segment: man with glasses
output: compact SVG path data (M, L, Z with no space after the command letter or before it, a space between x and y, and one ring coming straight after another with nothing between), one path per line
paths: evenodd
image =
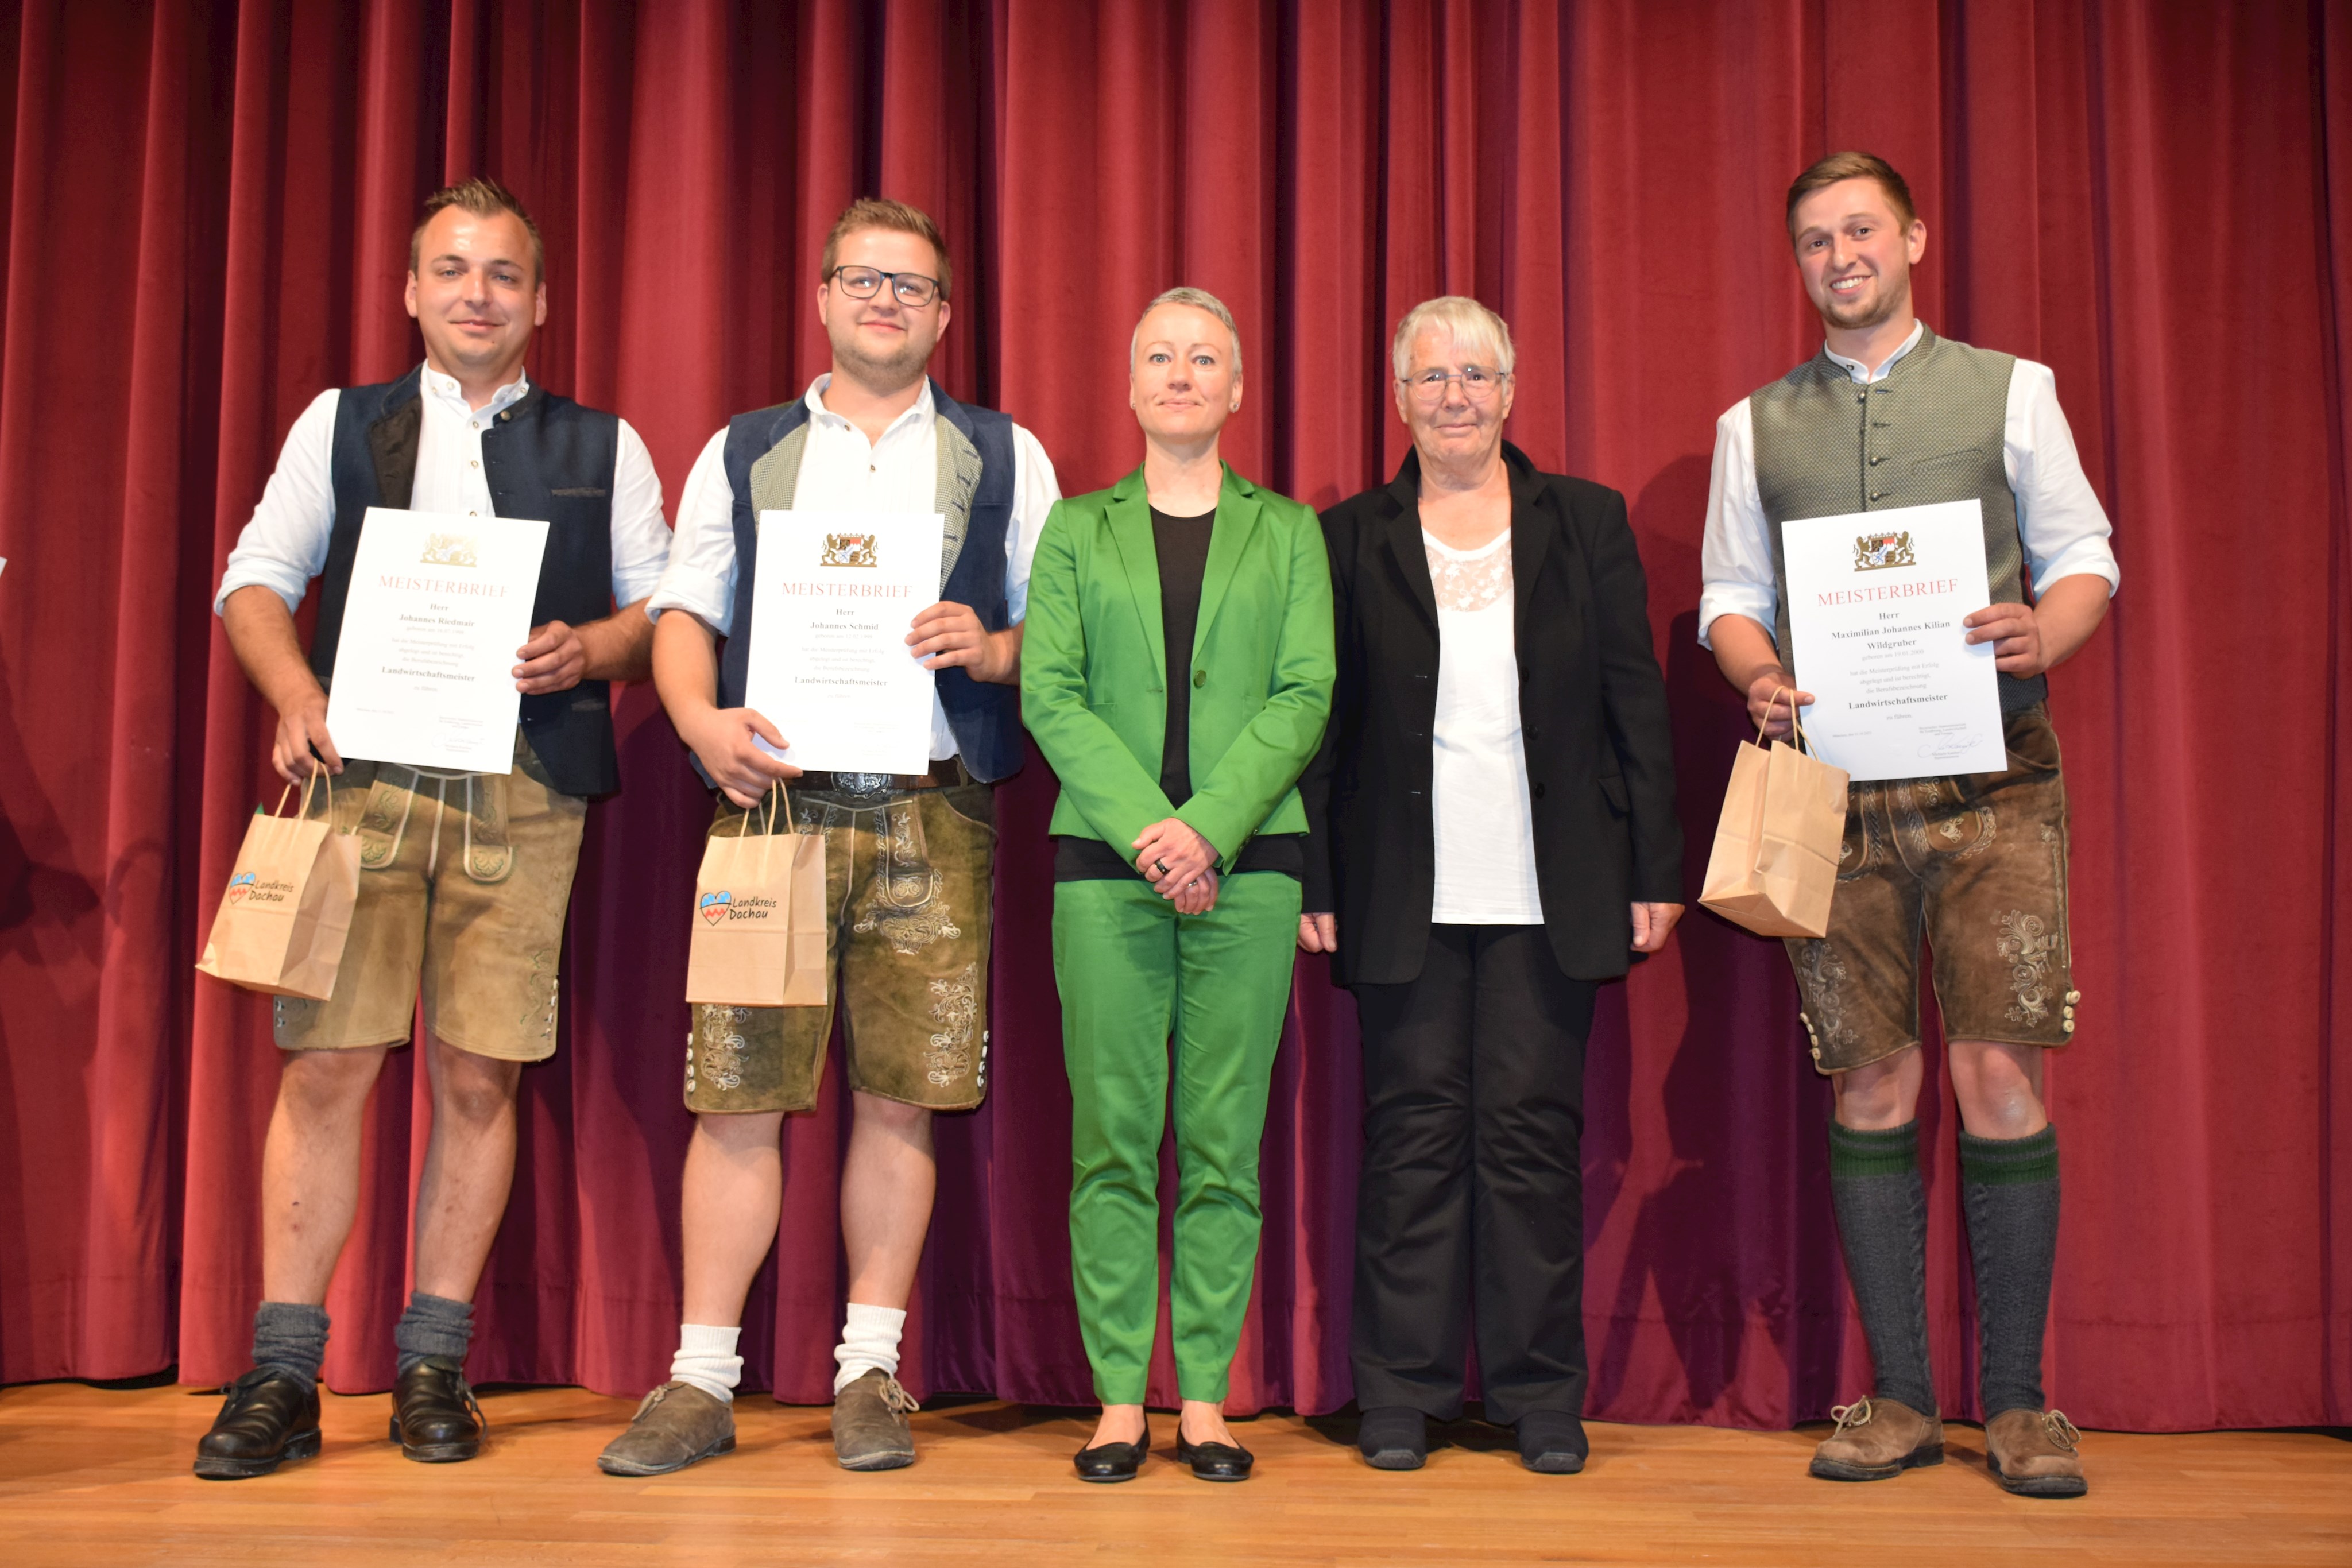
M684 1323L672 1371L598 1460L609 1474L662 1474L732 1448L740 1317L749 1285L777 1235L782 1191L781 1119L815 1105L835 1006L845 1010L845 1057L855 1112L840 1193L850 1298L835 1360L835 1457L847 1469L888 1469L912 1463L911 1400L898 1383L898 1341L935 1191L932 1113L976 1108L984 1093L995 783L1022 765L1018 665L1030 565L1057 482L1038 442L1003 413L957 403L926 376L926 365L950 317L951 272L945 241L929 215L894 200L859 199L840 216L825 244L816 304L832 348L832 369L794 402L739 416L710 439L687 480L670 564L653 597L656 683L703 777L724 795L710 832L739 832L779 779L792 782L792 816L772 830L826 834L829 1006L781 1009L695 1007L686 1061L685 1100L698 1118L683 1179ZM905 642L936 676L930 768L921 776L803 772L761 747L788 744L768 718L745 706L759 514L794 509L944 514L940 601L914 616Z

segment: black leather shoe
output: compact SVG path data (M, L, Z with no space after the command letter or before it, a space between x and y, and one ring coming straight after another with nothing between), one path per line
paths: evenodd
M320 1404L315 1386L308 1388L284 1372L270 1368L255 1368L224 1388L225 1402L211 1428L200 1441L194 1469L197 1478L215 1479L247 1479L270 1474L285 1460L312 1458L320 1451Z
M1176 1455L1180 1462L1189 1463L1194 1478L1213 1481L1238 1482L1250 1479L1255 1457L1247 1450L1237 1446L1216 1443L1193 1444L1181 1436L1181 1427Z
M1359 1427L1359 1447L1370 1467L1389 1470L1409 1470L1422 1469L1427 1455L1426 1415L1413 1407L1384 1406L1364 1410Z
M430 1358L397 1377L389 1437L401 1444L404 1458L421 1462L454 1462L473 1458L479 1451L487 1421L459 1367Z
M1150 1452L1150 1436L1147 1419L1144 1432L1139 1439L1127 1443L1111 1442L1081 1448L1074 1457L1075 1467L1080 1479L1089 1482L1120 1482L1135 1479Z
M1589 1443L1580 1418L1572 1413L1559 1411L1530 1411L1519 1419L1516 1430L1524 1466L1534 1472L1551 1474L1574 1474L1580 1471L1589 1455Z

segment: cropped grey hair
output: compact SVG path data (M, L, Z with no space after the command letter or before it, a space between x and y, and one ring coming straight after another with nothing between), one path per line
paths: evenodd
M1130 340L1129 366L1131 373L1139 340L1140 327L1151 311L1165 304L1177 304L1196 308L1213 316L1225 327L1231 339L1233 369L1235 379L1240 380L1243 374L1243 352L1237 327L1228 308L1216 297L1203 289L1188 286L1179 286L1165 290L1151 299L1139 318Z
M1507 374L1515 370L1516 350L1507 323L1501 317L1472 298L1448 295L1425 301L1410 309L1397 325L1391 350L1393 375L1402 382L1408 372L1412 342L1423 329L1433 325L1446 327L1454 339L1482 359L1491 360L1495 368Z

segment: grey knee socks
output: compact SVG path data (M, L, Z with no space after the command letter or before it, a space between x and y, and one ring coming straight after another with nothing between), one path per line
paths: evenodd
M1979 1342L1982 1412L1987 1419L2011 1409L2042 1410L2045 1405L2040 1375L2043 1333L2050 1301L2059 1215L2059 1175L2054 1125L2024 1138L1996 1140L1959 1133L1958 1149L1974 1275Z
M404 1375L428 1359L461 1367L471 1340L473 1306L470 1302L459 1301L415 1291L395 1328L394 1338L398 1354L397 1371Z
M1889 1131L1863 1131L1830 1124L1830 1164L1833 1203L1846 1262L1874 1364L1878 1396L1900 1402L1927 1416L1937 1414L1929 1361L1926 1310L1927 1210L1917 1156L1916 1120Z
M264 1301L255 1313L252 1361L255 1367L279 1371L299 1382L307 1389L315 1387L324 1352L330 1325L329 1314L319 1305Z

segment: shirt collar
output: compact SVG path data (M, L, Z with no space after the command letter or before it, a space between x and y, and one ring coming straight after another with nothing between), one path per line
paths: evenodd
M927 429L937 413L929 379L926 376L914 403L883 432L886 437L906 425ZM822 398L832 379L831 371L817 376L812 382L803 400L812 420L835 429L851 428L846 417L832 413L825 405Z
M1916 321L1912 331L1874 375L1864 363L1841 355L1824 346L1824 353L1836 364L1846 371L1853 381L1865 383L1885 379L1894 366L1913 350L1922 339L1925 325L1923 321Z
M472 418L494 414L520 402L531 390L527 372L519 368L515 379L499 388L488 403L478 413L467 404L461 384L456 379L436 371L427 363L421 368L421 385L424 391L465 417Z

